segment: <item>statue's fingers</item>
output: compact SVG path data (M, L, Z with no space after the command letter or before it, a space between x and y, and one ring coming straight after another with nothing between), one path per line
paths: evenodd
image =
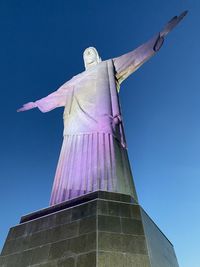
M176 16L175 16L166 24L169 25L175 22L176 21L178 17Z
M32 108L33 107L28 106L30 105L24 104L21 108L16 111L19 112L20 112L28 110Z
M167 35L177 24L178 17L177 16L173 18L172 18L161 32L161 36L163 36L163 37Z
M17 108L17 112L21 112L25 110L24 109L23 107L18 109Z
M188 10L184 10L186 11L182 12L180 16L179 15L179 20L181 20L188 14Z
M171 31L172 31L174 27L176 27L177 24L187 15L188 11L185 11L183 12L178 16L173 17L167 24L163 30L161 31L160 35L164 37Z
M179 16L174 17L171 21L169 26L170 30L174 28L183 18L187 15L188 11L186 11L182 12Z

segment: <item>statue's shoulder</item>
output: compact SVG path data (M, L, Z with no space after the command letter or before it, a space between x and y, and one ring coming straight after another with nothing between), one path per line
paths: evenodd
M99 71L99 66L100 68L103 64L105 68L106 67L110 65L111 63L112 65L112 59L107 59L109 60L104 60L99 63L95 66L90 68L90 69L85 70L82 72L72 77L69 81L70 84L77 83L81 81L91 75L96 71Z
M86 71L84 71L78 74L73 76L73 77L67 82L71 84L79 82L79 81L85 77L86 73Z

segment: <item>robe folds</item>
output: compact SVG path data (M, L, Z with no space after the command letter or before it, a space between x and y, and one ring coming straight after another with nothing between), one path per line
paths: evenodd
M54 205L61 202L90 192L99 190L122 193L132 195L137 202L137 197L129 162L119 101L119 87L123 80L125 79L138 68L148 59L155 54L154 46L158 36L156 36L148 42L131 52L116 58L103 61L72 78L53 93L35 102L38 108L43 112L47 112L57 107L65 106L63 115L64 125L64 135L62 147L58 163L52 190L50 205Z

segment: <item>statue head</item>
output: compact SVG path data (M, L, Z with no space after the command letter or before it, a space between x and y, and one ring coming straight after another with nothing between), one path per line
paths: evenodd
M86 70L91 67L101 62L102 61L96 49L97 48L91 47L87 48L86 48L83 54L84 63L85 67Z

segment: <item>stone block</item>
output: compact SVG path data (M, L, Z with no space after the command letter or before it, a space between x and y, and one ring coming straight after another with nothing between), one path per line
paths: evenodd
M90 233L91 232L95 232L96 230L96 214L95 216L87 217L81 220L80 219L79 232L80 236L82 234Z
M78 235L79 229L79 221L74 221L74 222L62 225L60 225L56 227L52 228L46 233L47 239L50 242L54 242L65 239L74 237ZM47 237L50 236L50 239Z
M98 257L98 267L115 267L117 266L124 267L125 262L125 258L123 253L115 252L99 252Z
M77 263L76 267L93 267L97 266L96 263L96 252L90 252L92 253L83 254L78 256L77 261Z
M94 250L96 249L96 233L94 232L95 233L90 233L78 236L78 237L70 239L70 245L69 250L74 253L77 254L78 254Z
M150 256L146 255L132 254L126 253L125 256L125 265L123 266L132 267L151 267L149 257Z
M84 204L78 206L73 208L72 211L72 219L71 219L72 221L82 219L86 217L91 216L96 214L96 210L97 202L95 201L91 201L91 202Z
M59 242L52 243L50 249L48 259L51 260L59 259L63 257L69 257L74 255L74 254L70 249L70 239L66 239L68 240L64 240Z
M144 232L142 222L141 220L137 220L128 218L121 218L122 233L136 235L144 235Z
M41 246L36 248L31 251L31 254L30 265L32 265L40 263L46 262L48 258L50 249L50 245L43 245L45 246Z
M101 252L101 250L106 251L122 251L122 236L121 234L113 233L103 232L99 232L98 235L98 247Z
M147 255L148 253L145 238L144 236L126 235L122 234L124 235L121 235L121 239L122 247L121 251L122 251L126 253L138 254Z
M109 216L99 215L98 218L98 227L99 231L109 232L113 233L111 232L121 233L121 226L120 217L113 216Z
M127 203L119 202L115 201L111 201L99 200L98 203L98 214L103 215L108 215L120 217L125 217L130 218L131 216L131 207L129 202L129 204ZM120 203L120 205L118 204Z
M74 257L68 257L70 258L62 259L57 261L56 265L53 266L60 267L76 267L76 261Z
M141 215L140 206L138 205L130 205L130 214L131 212L130 217L137 220L141 220Z
M61 211L56 213L55 220L55 224L56 226L64 224L70 223L72 218L71 219L72 215L72 209L66 209L68 210Z

